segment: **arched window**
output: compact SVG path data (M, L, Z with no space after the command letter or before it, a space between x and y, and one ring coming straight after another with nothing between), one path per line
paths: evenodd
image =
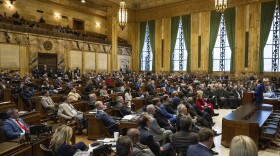
M264 68L263 68L265 72L279 72L279 42L280 28L280 24L279 9L277 5L275 11L274 16L273 23L272 23L268 39L265 46L264 51Z
M150 38L148 22L147 21L146 28L145 38L144 45L142 50L141 61L141 70L144 71L151 71L152 69L152 65L153 55L151 46L150 42Z
M181 71L186 70L187 66L187 52L184 39L182 19L180 16L180 19L178 31L176 42L173 55L173 63L174 63L173 67L173 71Z
M229 46L229 44L226 32L226 28L225 23L224 14L222 14L221 17L220 23L217 40L216 41L215 46L213 50L213 71L230 71L230 70L231 50Z

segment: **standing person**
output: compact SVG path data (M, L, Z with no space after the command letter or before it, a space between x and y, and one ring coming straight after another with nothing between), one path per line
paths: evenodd
M265 88L262 82L262 79L261 81L260 79L256 81L256 89L254 93L255 99L255 103L258 104L262 104L264 96L263 98L263 94L265 90Z
M76 67L75 71L74 69L74 74L76 74L79 78L80 76L80 71L79 67Z
M73 156L76 152L80 151L84 151L88 148L87 147L84 142L79 142L76 144L72 145L71 140L73 133L73 129L70 127L66 125L62 125L58 127L53 135L52 139L51 139L49 148L53 150L56 155L57 156Z
M13 108L9 109L8 108L7 115L9 117L3 124L2 128L4 132L7 139L8 140L12 140L22 136L26 133L29 133L29 125L27 125L20 117L19 119L19 114L17 109Z

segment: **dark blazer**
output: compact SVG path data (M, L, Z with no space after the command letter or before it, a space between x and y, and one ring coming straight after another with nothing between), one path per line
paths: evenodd
M254 93L255 99L255 101L257 104L261 104L263 101L263 97L264 99L263 95L265 88L263 84L258 84Z
M162 128L166 126L170 126L170 125L167 118L166 118L164 114L160 109L156 108L155 114L153 115L154 117L157 121L160 127L162 127Z
M160 156L160 147L159 143L156 142L153 137L149 131L146 127L141 126L138 128L140 132L140 143L148 146L156 156Z
M189 156L213 156L213 153L212 155L210 151L207 147L200 145L202 144L197 144L193 145L190 145L188 149L187 154Z
M24 133L23 132L17 123L16 123L10 118L6 120L3 124L2 128L5 134L7 140L10 140L18 138L20 135L20 133ZM25 126L28 128L30 127L20 118L18 118L19 122L20 122Z
M131 107L130 107L123 105L122 107L121 105L120 111L121 111L123 115L127 115L131 114Z
M28 92L23 91L20 95L20 96L22 100L25 105L29 104L29 101L32 100L33 95L30 91Z
M174 147L176 150L177 151L181 151L185 156L187 153L189 145L197 144L198 142L198 134L194 132L190 131L186 131L182 130L183 131L179 131L174 134L173 134L172 138L172 142Z
M78 143L73 145L69 145L65 144L65 143L61 145L55 153L56 153L56 156L72 156L79 150L83 151L86 150L87 146L82 142L80 142Z
M177 116L176 125L177 131L180 131L181 129L180 123L180 119L181 119L183 115L182 114L178 114Z
M103 111L97 110L96 117L100 119L101 119L101 120L103 123L105 127L112 126L112 125L116 125L117 123L112 117L105 112Z

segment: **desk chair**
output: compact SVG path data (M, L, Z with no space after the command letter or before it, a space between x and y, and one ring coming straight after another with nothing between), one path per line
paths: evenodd
M52 149L47 148L42 144L40 144L40 147L44 154L44 156L55 156L55 154L52 150Z

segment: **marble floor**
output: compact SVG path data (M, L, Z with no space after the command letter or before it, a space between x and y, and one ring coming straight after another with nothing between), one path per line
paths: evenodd
M232 112L234 110L228 109L217 109L219 110L215 110L215 112L221 114L218 116L213 118L214 122L216 123L213 129L219 132L223 131L222 130L222 118L226 115ZM221 135L219 136L214 138L214 141L216 146L213 150L218 152L219 154L219 156L225 156L229 155L229 148L227 148L221 145ZM259 156L280 156L280 151L277 151L273 149L269 149L269 148L265 150L261 150L257 153L259 153ZM85 133L81 135L76 135L76 140L77 142L82 141L86 143L87 145L93 142L91 141L93 140L88 140L86 135L84 134L87 132L83 132Z

